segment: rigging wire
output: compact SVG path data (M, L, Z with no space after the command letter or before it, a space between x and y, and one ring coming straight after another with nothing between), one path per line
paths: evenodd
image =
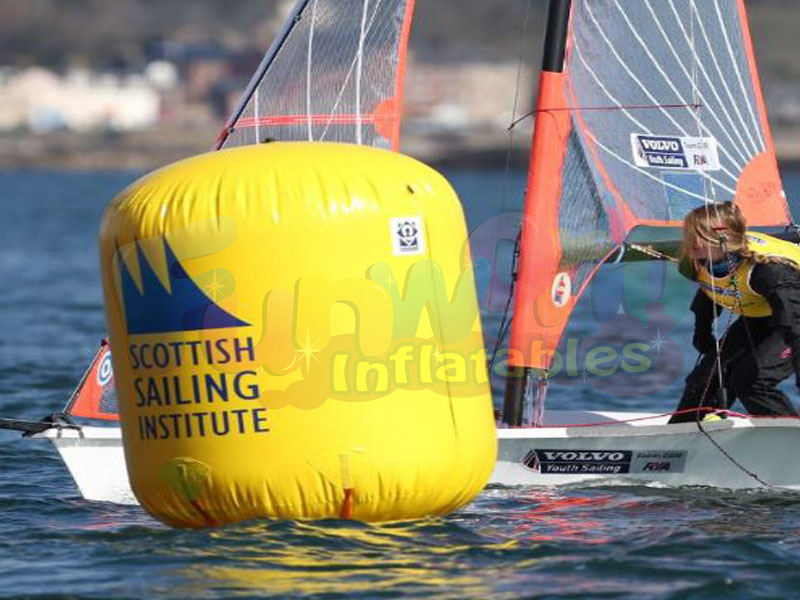
M511 158L513 150L514 125L516 121L524 60L528 37L527 33L530 19L531 8L533 0L528 0L526 7L520 39L514 97L512 109L512 124L507 128L508 136L501 200L503 206L507 196L510 173ZM521 225L521 220L515 240L511 270L511 280L494 348L487 359L487 370L491 376L492 369L497 353L511 326L511 320L509 319L511 304L513 300L516 281L517 265L520 251ZM491 299L492 290L491 285L487 291L487 301Z
M508 130L512 129L521 122L531 117L540 112L561 112L565 111L574 112L613 111L668 109L675 109L682 108L697 109L704 106L697 101L692 102L694 103L652 104L618 105L596 106L573 106L546 108L534 108L515 120L509 125Z
M773 486L766 482L753 471L749 470L718 443L702 424L702 420L699 418L702 411L698 410L695 414L697 428L715 448L728 460L737 468L767 489L772 489ZM714 376L715 367L707 381L706 386L701 397L701 404L697 407L702 409L709 386ZM720 348L723 346L727 330L719 344ZM700 356L696 363L699 363Z
M513 254L512 269L512 278L502 317L494 347L491 352L487 361L487 371L491 374L495 359L502 343L509 331L511 326L510 311L511 303L513 299L517 276L517 265L520 249L521 231L517 231Z
M732 271L734 266L731 254L728 250L724 234L720 234L720 241L725 260L730 271L731 283L739 310L742 314L741 319L744 325L749 347L758 369L760 369L759 360L747 320L742 311L742 297L736 279ZM702 425L701 420L697 419L697 424L699 429L714 446L730 461L742 471L766 488L772 488L769 484L760 478L756 473L749 470L740 463L719 444ZM729 406L727 392L723 385L722 373L721 350L722 346L718 341L717 366L723 400L726 410ZM726 337L732 325L732 312L730 312L727 327L724 335ZM705 400L705 394L701 397Z

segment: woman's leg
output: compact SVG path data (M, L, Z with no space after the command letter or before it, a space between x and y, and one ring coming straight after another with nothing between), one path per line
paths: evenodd
M683 394L675 413L669 420L669 424L688 422L694 422L702 419L705 414L719 408L729 408L723 405L723 400L719 391L719 377L717 373L717 362L715 354L705 354L687 377Z
M726 384L732 401L734 397L738 397L748 414L757 415L798 415L788 398L777 387L779 383L794 373L790 351L779 333L773 332L764 337L755 336L753 350L724 366Z
M752 336L743 319L739 317L722 336L720 343L722 360L718 361L715 350L704 355L686 379L686 385L676 412L691 411L673 416L668 423L692 422L702 419L704 415L717 409L728 409L737 397L728 384L726 375L732 371L724 367L746 358L749 353L749 340ZM722 362L724 391L720 387L719 362ZM702 407L702 410L690 410Z

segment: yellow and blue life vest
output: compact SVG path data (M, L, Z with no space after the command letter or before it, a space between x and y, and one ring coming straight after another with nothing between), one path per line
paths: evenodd
M712 277L706 268L693 269L692 279L699 283L703 292L717 304L734 313L749 317L766 317L773 313L766 298L752 289L750 279L755 263L749 260L743 260L725 277ZM762 233L747 231L748 248L757 254L788 259L800 265L800 246Z

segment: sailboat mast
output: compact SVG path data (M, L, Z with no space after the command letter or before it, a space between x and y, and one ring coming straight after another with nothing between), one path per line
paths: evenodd
M542 351L547 345L533 333L565 321L568 316L563 309L569 300L570 290L559 290L558 286L566 283L558 281L557 273L548 273L559 261L561 249L555 236L558 229L558 206L567 136L571 127L564 89L564 68L572 0L550 0L532 146L520 239L520 255L515 293L508 375L502 420L509 426L522 426L525 400L541 375L549 368L552 356ZM543 302L535 292L544 285L553 290L547 299L555 298L551 303ZM541 396L545 390L542 385L539 389ZM538 425L538 420L534 415L533 424Z
M542 71L563 73L565 57L570 13L572 0L550 0L543 57Z

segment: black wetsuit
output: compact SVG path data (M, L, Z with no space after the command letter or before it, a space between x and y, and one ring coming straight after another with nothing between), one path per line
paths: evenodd
M733 324L724 339L721 350L722 378L727 397L720 391L715 342L712 333L714 311L719 309L706 294L698 290L691 307L696 317L693 344L703 356L686 379L686 385L677 412L702 407L702 410L673 415L669 423L694 421L716 408L729 409L736 399L740 401L749 415L798 415L788 398L776 386L793 373L800 388L800 272L791 267L775 264L760 264L753 267L749 287L767 299L773 315L759 318L741 316Z

